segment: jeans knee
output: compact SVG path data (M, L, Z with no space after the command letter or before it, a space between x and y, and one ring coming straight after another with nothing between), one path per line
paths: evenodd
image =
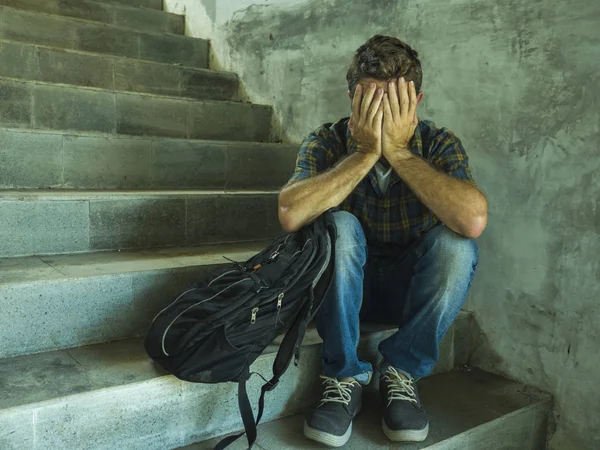
M478 262L478 248L474 240L463 237L445 226L438 226L430 231L425 238L429 245L429 251L433 252L438 267L450 277L470 277L474 272Z
M336 246L336 254L339 255L352 249L359 248L366 248L366 240L363 229L358 219L351 213L344 211L335 211L333 215L337 231Z

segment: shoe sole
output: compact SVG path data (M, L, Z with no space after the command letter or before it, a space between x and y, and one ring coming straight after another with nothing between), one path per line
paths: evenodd
M352 431L352 422L349 426L345 433L341 436L334 435L320 430L315 429L309 426L306 421L304 424L304 434L306 438L313 440L332 447L340 447L346 444L350 438Z
M429 430L429 423L425 428L421 430L393 430L389 429L384 420L382 420L382 426L384 433L391 441L400 442L422 442L427 438Z

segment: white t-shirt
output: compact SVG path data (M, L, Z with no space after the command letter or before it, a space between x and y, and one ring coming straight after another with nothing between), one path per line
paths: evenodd
M381 163L378 161L375 165L375 172L378 184L380 189L383 194L385 194L389 185L391 174L393 169L391 166L387 168Z

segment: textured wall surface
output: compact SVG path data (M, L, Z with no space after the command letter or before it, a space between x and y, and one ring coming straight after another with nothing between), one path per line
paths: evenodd
M349 114L344 75L352 52L375 32L403 38L422 54L425 98L419 114L453 130L464 140L477 180L490 198L490 225L480 240L481 264L467 306L475 312L484 337L474 363L551 392L556 398L557 429L551 441L551 449L600 449L600 371L598 343L600 339L599 265L600 191L600 3L596 0L514 0L495 2L479 0L389 1L308 0L216 2L205 0L198 6L205 18L204 26L187 32L213 39L213 64L238 72L252 102L273 104L287 140L298 142L317 125ZM181 4L186 0L165 0Z

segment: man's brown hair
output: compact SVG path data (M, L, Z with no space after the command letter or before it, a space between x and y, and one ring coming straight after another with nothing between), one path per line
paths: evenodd
M371 78L381 81L386 81L401 77L414 82L417 93L421 91L422 79L422 72L421 63L418 57L418 53L407 44L396 38L388 36L375 35L363 45L357 49L348 70L346 78L348 83L349 92L353 93L356 86L361 78Z

